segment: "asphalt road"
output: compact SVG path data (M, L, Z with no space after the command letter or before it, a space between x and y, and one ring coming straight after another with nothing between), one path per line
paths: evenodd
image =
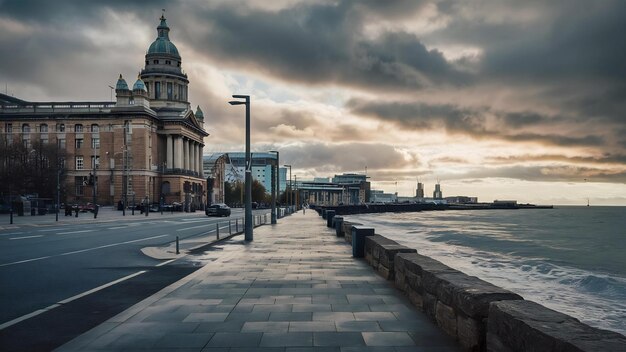
M159 219L158 215L139 219L120 218L113 222L52 225L6 230L0 230L0 345L3 350L14 350L8 346L9 341L28 339L33 330L49 331L57 319L76 321L80 324L64 321L70 327L65 334L55 333L66 340L84 331L87 324L93 326L197 269L197 265L179 259L172 263L147 257L141 252L141 248L151 246L165 246L175 241L176 236L182 239L205 235L215 231L215 222L227 222L228 218L208 218L202 213L194 213L184 216ZM132 294L126 293L126 302L107 308L110 298L121 296L120 291L131 290ZM58 343L30 346L34 349L49 349L64 341ZM230 219L242 218L242 210L234 209ZM15 350L27 350L31 348L15 345ZM98 292L90 293L95 288Z

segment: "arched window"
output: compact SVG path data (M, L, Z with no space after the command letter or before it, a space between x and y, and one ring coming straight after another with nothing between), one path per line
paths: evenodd
M65 125L63 123L59 123L58 125L57 123L57 132L65 132Z
M26 123L22 125L22 133L30 133L30 128L29 124L26 124Z
M97 133L98 131L99 133L99 128L98 124L92 124L91 127L91 132Z
M39 127L41 133L47 133L48 131L48 125L46 124L41 124Z
M82 133L83 131L83 125L81 124L76 124L74 127L74 132L78 133Z

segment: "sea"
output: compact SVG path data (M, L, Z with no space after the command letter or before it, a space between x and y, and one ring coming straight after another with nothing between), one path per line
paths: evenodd
M519 294L526 299L575 317L586 324L626 335L626 207L556 206L552 209L426 211L411 213L385 213L348 216L346 220L361 223L375 228L377 233L406 246L417 249L418 253L434 258L453 268Z

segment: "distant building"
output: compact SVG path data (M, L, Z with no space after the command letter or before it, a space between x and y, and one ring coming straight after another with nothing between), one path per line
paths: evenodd
M204 173L213 178L215 183L213 185L215 192L223 192L224 187L223 182L229 182L233 183L239 181L244 183L245 173L245 152L219 152L204 157L203 162ZM253 180L260 182L265 188L267 193L271 194L272 190L272 166L276 160L276 154L264 152L255 152L251 154L252 167L251 168ZM279 166L279 191L283 193L286 189L288 180L287 169ZM223 173L223 180L218 176Z
M449 204L474 204L478 203L478 199L477 197L459 196L452 196L450 197L445 197L446 202Z
M440 185L438 182L436 185L435 183L435 188L433 192L433 198L436 199L443 199L443 197Z
M363 204L370 201L370 193L371 187L366 175L356 174L343 174L341 175L335 175L330 183L328 178L316 178L312 181L298 181L296 187L298 202L319 205L335 206L340 204L349 205Z
M417 184L416 197L419 198L424 198L424 187L423 183L419 182Z
M399 200L396 194L392 193L386 193L382 190L371 190L370 193L370 202L373 203L393 203Z

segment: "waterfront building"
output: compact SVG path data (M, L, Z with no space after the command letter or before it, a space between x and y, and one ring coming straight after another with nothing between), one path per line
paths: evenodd
M363 204L370 201L370 193L371 187L366 175L354 174L350 174L335 175L330 183L330 178L316 178L311 181L300 181L296 183L297 198L302 202L309 204L332 206L341 205L352 205Z
M6 143L21 143L29 149L36 143L55 145L64 152L64 180L61 195L62 202L81 203L91 202L94 195L98 204L109 205L122 200L143 202L183 203L186 209L201 208L205 201L206 181L203 176L202 159L204 139L208 134L204 129L204 116L199 106L194 112L188 100L188 77L182 70L182 57L169 37L170 30L163 15L157 28L157 37L146 52L144 68L131 86L120 73L115 86L116 100L112 102L32 102L0 94L0 127Z

